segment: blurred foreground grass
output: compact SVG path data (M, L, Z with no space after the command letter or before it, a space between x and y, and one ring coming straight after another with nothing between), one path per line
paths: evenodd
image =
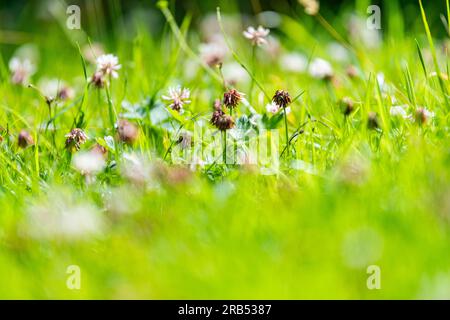
M348 36L349 48L337 42L307 15L305 21L280 15L270 34L279 42L276 52L258 48L256 76L270 94L281 87L294 95L304 90L305 94L293 104L288 118L291 135L301 123L307 123L299 137L294 139L289 161L282 161L281 170L272 175L262 175L257 166L205 166L193 169L161 161L177 135L180 124L176 114L171 113L161 122L156 121L157 110L166 110L160 98L169 85L180 84L191 89L192 102L188 112L208 122L213 99L223 94L222 82L216 81L180 49L180 40L172 36L169 26L159 37L152 36L137 12L133 23L106 46L121 59L120 77L109 87L116 113L125 116L128 102L139 105L138 116L128 118L139 127L140 136L134 145L116 143L116 150L105 142L107 136L116 136L110 127L105 91L86 86L85 71L88 78L95 69L77 47L89 43L82 31L66 32L56 13L50 19L48 32L32 34L32 42L21 49L39 53L38 71L29 82L42 89L42 78L58 78L77 90L74 99L57 103L49 130L47 105L35 90L10 83L6 53L0 56L0 125L4 128L0 145L0 298L171 298L202 299L383 298L450 298L450 154L448 97L442 94L432 57L436 54L444 89L448 90L446 40L435 39L436 52L430 51L425 33L404 34L398 31L403 21L398 11L389 11L390 33L378 34L367 43L363 35ZM89 138L82 150L87 150L99 142L108 148L108 166L89 184L71 165L72 154L64 149L65 136L78 119ZM281 56L300 52L309 64L318 56L330 60L334 71L334 81L315 79L305 70L297 70ZM238 16L227 13L225 19L228 37L246 65L250 65L252 48L241 35L245 26ZM141 154L152 164L153 176L142 184L129 182L122 166L129 154ZM267 114L265 98L244 72L235 85L247 98L258 115ZM180 30L195 49L213 28L207 24L216 19L214 14L205 17L206 31L189 30L190 16L184 19ZM69 290L66 285L68 265L79 265L81 272L81 290ZM370 264L381 268L381 290L369 290L366 284ZM21 129L28 129L36 145L23 149L18 147L16 140ZM345 117L340 110L341 98L349 96L356 102L352 116ZM435 115L421 123L415 115L423 105ZM347 8L333 19L337 29L341 28L349 12ZM390 109L399 104L412 116L404 118L394 115ZM370 111L378 112L378 128L367 128ZM250 115L250 107L241 105L235 116ZM350 65L356 68L357 76L350 78L345 74ZM228 53L223 68L236 64ZM72 214L56 222L54 217L67 212ZM418 23L422 23L417 6Z

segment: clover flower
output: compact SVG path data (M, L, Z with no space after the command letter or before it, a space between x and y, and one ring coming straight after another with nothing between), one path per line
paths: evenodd
M50 190L48 194L43 199L38 202L30 204L27 210L26 218L24 229L32 238L45 240L60 239L68 241L79 240L85 240L89 237L99 235L103 232L106 226L103 216L98 208L93 204L89 202L75 200L69 192L61 192L61 187L57 190Z
M259 46L263 44L267 44L267 40L266 38L270 32L270 30L266 29L261 26L259 26L256 30L253 26L249 26L243 33L244 37L248 39L252 42L253 45L257 45Z
M76 150L77 151L80 149L81 145L85 143L88 138L82 129L76 128L75 128L71 130L71 132L65 135L66 139L65 144L66 148L70 151Z
M18 143L19 147L24 148L34 144L34 140L29 132L25 130L21 130L18 136Z
M331 64L327 61L323 59L319 58L315 58L309 67L309 72L312 77L319 79L328 79L332 78L333 74L333 70Z
M209 42L211 43L206 43L202 44L199 46L200 56L201 58L208 66L213 67L218 65L223 62L226 54L226 49L223 45L216 42Z
M95 72L92 76L90 82L91 83L96 87L100 89L104 87L106 83L106 80L103 74L104 73L97 71L99 72Z
M181 86L176 86L178 87L172 87L168 89L168 95L164 95L163 94L162 99L168 102L169 102L169 107L176 111L180 112L185 104L189 104L191 101L189 100L190 94L190 90L186 88L181 88Z
M75 154L72 160L72 164L76 170L80 172L83 176L90 177L98 173L104 169L105 165L105 160L103 155L98 152L92 150L87 152L82 152Z
M105 54L100 56L96 59L97 67L97 72L101 72L104 76L110 76L113 78L118 78L118 73L117 71L122 67L119 63L118 59L115 55L111 54Z
M118 136L120 140L121 141L128 144L133 144L136 140L138 136L139 132L138 127L134 124L124 119L122 119L118 121L117 126Z
M277 90L275 94L272 99L272 103L273 102L277 105L283 108L286 108L291 102L291 98L288 92L284 90Z
M220 100L217 99L214 104L214 110L210 121L215 127L221 131L224 131L230 129L234 127L234 121L232 117L226 114L225 113L222 109L221 105Z
M416 122L420 124L425 124L429 119L433 118L435 114L427 109L423 107L421 107L416 110L415 117Z
M34 65L32 64L30 60L26 59L22 60L16 57L14 57L10 60L9 64L9 68L11 72L11 82L14 84L20 84L22 85L26 83L30 77L34 74L36 70Z
M242 98L243 94L234 89L230 89L230 90L224 93L223 103L227 108L232 109L236 107L240 102Z
M394 117L400 117L405 118L405 119L410 117L407 113L405 108L408 106L404 105L399 105L397 106L392 106L390 109L390 115Z

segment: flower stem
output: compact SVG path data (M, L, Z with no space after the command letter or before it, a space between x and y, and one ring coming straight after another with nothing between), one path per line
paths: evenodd
M223 36L226 44L236 62L240 64L242 68L246 71L255 83L258 88L262 91L266 98L266 99L270 101L270 97L264 89L258 80L255 78L254 73L249 70L247 66L243 63L242 62L232 47L230 42L227 36L226 35L222 22L221 14L220 11L220 7L217 7L217 19Z
M252 47L252 64L251 66L252 70L252 74L255 74L256 56L256 45L255 45L253 46ZM252 100L252 94L255 82L253 76L252 79L250 86L249 95L249 99L251 103Z
M185 38L178 26L172 14L168 8L168 1L158 1L157 5L165 17L167 22L169 25L180 46L183 51L200 65L211 77L217 81L221 82L222 80L219 75L212 70L205 62L201 60L189 46L186 42Z
M223 154L223 160L224 164L226 164L227 158L227 134L225 129L223 132L223 151L222 156Z
M105 93L106 91L108 105L109 117L112 132L113 136L115 132L115 123L116 113L113 105L112 102L108 86L107 84L105 87ZM116 164L119 160L119 147L117 142L115 142L114 144L115 150L115 152Z
M286 140L287 158L289 158L290 148L290 142L288 132L288 127L287 116L286 107L283 107L284 114L285 132Z

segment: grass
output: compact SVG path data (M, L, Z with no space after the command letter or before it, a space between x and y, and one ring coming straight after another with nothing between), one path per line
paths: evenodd
M307 16L297 3L293 8L301 20L279 14L280 26L272 28L270 35L276 37L282 47L272 53L264 46L254 48L241 34L248 24L225 9L211 12L218 33L225 36L228 53L221 68L207 66L197 49L205 34L189 14L178 24L173 17L174 9L162 1L151 9L165 26L162 32L154 35L138 17L132 26L122 19L111 37L86 38L87 32L64 30L57 14L42 28L28 35L40 54L37 72L29 80L38 90L11 83L8 62L15 53L2 49L0 56L0 199L0 298L14 299L81 298L291 299L306 298L359 299L450 298L450 182L450 153L447 55L443 49L447 39L433 38L430 21L439 20L416 3L417 21L425 26L404 34L388 28L377 46L358 35L343 32L350 8L333 16L324 11L317 17ZM269 174L258 165L220 164L221 154L205 165L177 164L175 156L181 133L192 132L202 122L221 140L220 133L209 124L214 99L223 97L226 68L234 63L242 66L243 75L234 86L246 99L232 112L237 127L249 125L247 119L259 115L258 129L279 129L279 168ZM98 89L88 82L95 69L83 48L92 46L101 41L106 51L118 56L122 69L106 88ZM316 79L306 71L287 71L282 56L291 52L301 53L310 66L318 56L331 62L334 78ZM97 143L108 150L105 167L88 177L73 166L78 156L92 149ZM41 95L44 78L56 78L76 89L71 99L54 101L50 109ZM191 90L190 101L182 114L168 108L162 97L170 86L179 85ZM293 99L289 115L267 113L266 106L277 89L287 90ZM140 131L134 143L125 143L118 138L116 120L126 118ZM65 146L66 136L75 126L84 130L89 138L79 151L69 152ZM366 285L368 266L377 264L381 271L381 290L369 290ZM69 265L79 265L81 272L81 289L71 291L66 284ZM23 128L29 132L35 144L20 149L17 136ZM328 45L339 40L347 55L342 59ZM342 110L343 97L350 97L354 104L347 117ZM227 135L227 153L242 142ZM409 118L391 114L392 106L402 106ZM400 12L390 13L394 25L405 25ZM421 107L434 113L421 123ZM358 75L351 78L346 74L349 65L356 67ZM110 14L120 16L120 3L115 1ZM377 115L368 126L370 112ZM448 1L441 5L448 11Z

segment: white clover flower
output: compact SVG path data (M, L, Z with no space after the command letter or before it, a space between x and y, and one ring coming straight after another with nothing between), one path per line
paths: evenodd
M214 42L209 42L211 43L206 43L200 44L199 49L201 59L208 65L212 67L217 65L223 62L226 55L227 50L222 43Z
M331 64L327 61L323 59L319 58L315 58L312 62L309 67L309 72L311 76L318 79L322 79L329 78L333 76L333 70Z
M26 230L29 235L34 238L48 240L56 239L75 240L84 240L90 236L99 235L104 229L105 223L100 212L97 207L88 202L82 202L76 201L70 196L60 192L50 191L50 194L43 200L28 207L27 213Z
M430 119L434 118L435 117L435 113L427 109L428 108L423 108L424 113L427 118Z
M91 176L96 174L103 170L105 166L105 160L102 154L95 152L80 152L75 154L72 160L72 163L76 170L80 172L83 175L87 176Z
M297 53L288 53L283 55L282 55L280 59L280 66L283 70L291 72L300 73L305 71L307 67L308 62L306 57L304 55Z
M235 86L238 84L244 84L249 82L250 81L250 77L243 67L239 64L235 62L231 62L224 65L223 64L222 71L225 80L227 84L231 86Z
M270 32L270 30L266 29L261 26L259 26L256 30L254 27L250 26L243 33L244 37L248 39L252 42L253 45L257 45L259 46L263 44L267 44L267 42L266 38Z
M151 180L152 168L151 164L148 159L139 154L135 153L124 153L123 158L124 160L122 164L121 171L124 177L134 184L140 186L148 184Z
M39 81L38 86L41 91L44 95L46 97L53 99L57 98L63 100L68 100L73 98L75 94L74 88L69 87L64 81L55 78L51 79L44 78Z
M190 94L190 90L186 88L181 88L181 86L176 86L178 87L172 87L168 89L168 95L163 95L161 98L169 103L169 107L176 111L180 112L185 104L190 104L191 101L189 100Z
M101 72L104 76L110 76L114 78L118 78L118 74L117 71L122 67L119 63L118 58L112 54L105 54L100 56L96 59L97 67L97 72Z
M408 105L399 105L397 106L392 106L390 109L390 115L394 117L401 117L405 119L409 118L410 116L408 115L406 110L407 106Z
M327 46L327 51L331 58L339 62L347 62L349 59L349 52L344 46L337 42L332 42Z
M382 37L380 32L376 29L371 29L367 28L367 23L365 19L358 16L352 15L349 20L348 27L349 35L352 40L363 44L365 47L373 49L374 48L378 48L381 44Z
M280 109L280 106L273 102L270 103L266 105L266 109L268 113L276 114Z
M29 59L26 59L22 60L16 57L14 57L10 60L9 64L9 68L12 74L11 79L12 83L17 84L26 84L31 76L35 73L36 70L34 65L33 65Z

